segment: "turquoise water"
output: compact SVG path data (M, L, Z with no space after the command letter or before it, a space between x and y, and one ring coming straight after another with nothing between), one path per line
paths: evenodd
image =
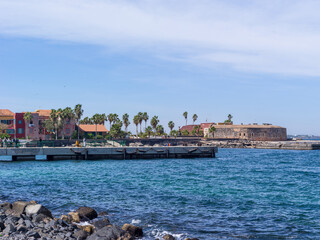
M41 161L0 163L0 201L13 201L18 199L35 200L47 206L57 216L83 205L91 206L100 211L108 211L111 221L117 224L132 223L143 226L146 233L145 239L152 239L167 232L173 233L179 240L188 237L198 237L202 239L320 239L320 151L253 150L249 149L221 149L216 159L174 159L152 160L133 160L65 161L39 162Z

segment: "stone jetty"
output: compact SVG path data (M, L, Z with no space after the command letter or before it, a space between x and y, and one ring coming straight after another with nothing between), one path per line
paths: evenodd
M73 239L82 240L128 240L141 239L144 235L143 230L141 227L130 224L125 224L121 227L111 223L104 212L98 214L93 208L87 207L81 207L74 211L57 218L53 217L53 216L49 209L34 201L17 201L12 204L8 202L0 204L0 239L5 240L33 240L37 239L42 240L69 240ZM176 240L172 235L167 234L162 237L161 240ZM200 240L196 238L188 238L185 240Z
M17 160L54 160L77 159L89 160L104 159L146 159L169 158L214 158L218 150L216 147L208 146L176 146L172 147L85 147L87 148L79 147L37 147L15 148L0 148L0 160L14 161Z
M295 150L320 150L320 141L310 141L306 140L294 141L261 141L239 140L219 140L221 141L213 140L204 140L200 142L204 145L215 146L216 146L220 148L243 148L266 149L272 149Z

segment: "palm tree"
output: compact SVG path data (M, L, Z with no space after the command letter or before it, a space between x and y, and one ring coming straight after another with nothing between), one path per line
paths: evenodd
M105 115L103 114L95 114L92 118L93 123L96 125L95 138L96 140L97 138L97 125L103 124L105 120Z
M151 125L154 130L154 132L156 132L156 128L159 122L158 116L154 116L151 120Z
M127 128L130 124L129 116L126 112L122 117L124 126L125 126L125 132L127 132Z
M54 125L55 133L56 137L55 137L57 141L58 135L58 129L57 131L58 125L58 111L54 109L52 109L50 114L50 118L52 121Z
M77 133L78 135L78 139L79 141L79 136L80 132L79 127L80 121L83 114L82 104L81 106L81 104L77 104L74 109L75 120L76 120L78 129Z
M193 120L193 125L195 122L198 118L197 114L194 114L192 118Z
M188 112L186 110L183 114L184 117L186 121L186 126L187 124Z
M106 120L108 120L110 124L110 129L111 131L112 124L116 119L118 116L117 114L109 113L111 114L107 115Z
M153 127L149 126L147 128L146 126L145 133L148 135L149 139L152 133L153 133L152 128Z
M142 131L142 127L141 124L142 126L143 117L143 113L141 112L138 113L140 128L140 134Z
M156 131L159 136L163 135L164 131L164 129L162 125L158 125L156 128Z
M173 121L169 121L168 126L170 128L170 132L171 132L175 125Z
M55 126L52 120L50 119L45 120L44 122L42 122L44 129L45 139L46 137L46 133L47 131L51 133L54 131L55 127Z
M193 132L196 133L194 134L198 136L201 129L201 126L199 125L197 125L193 127Z
M211 126L209 129L209 133L212 134L212 138L213 136L213 134L216 129L214 126Z
M64 139L64 129L65 115L65 111L64 113L63 109L59 108L57 111L57 113L59 124L60 126L58 127L62 129L62 139Z
M33 116L32 116L31 112L27 112L25 113L23 118L24 118L26 126L26 137L28 140L29 129L29 125L32 120Z
M8 129L8 125L6 124L0 123L0 135L3 131L4 130Z
M84 119L79 121L80 124L92 124L92 122L90 118L86 117Z
M146 129L147 122L149 118L149 117L146 111L145 113L144 111L143 116L144 117L142 117L145 122L145 131Z
M65 119L68 120L66 121L70 123L71 120L75 118L75 115L73 110L69 107L68 107L64 109L65 115ZM70 133L69 138L71 138L71 131L70 130L69 135Z
M225 120L225 123L231 123L232 121L233 116L230 114L229 113L228 118L229 119Z
M138 127L140 120L140 119L139 115L135 115L133 119L133 121L136 126L136 135L138 138Z

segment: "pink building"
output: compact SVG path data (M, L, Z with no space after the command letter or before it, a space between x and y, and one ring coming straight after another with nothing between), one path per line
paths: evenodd
M47 120L50 119L51 110L36 110L35 113L37 113L39 116L39 137L41 137L41 139L46 140L50 139L51 137L52 132L51 132L47 129L44 128L42 123ZM70 120L71 121L67 120L65 121L64 128L62 129L58 129L58 137L61 138L64 136L64 139L70 139L72 135L75 130L76 123L74 118Z

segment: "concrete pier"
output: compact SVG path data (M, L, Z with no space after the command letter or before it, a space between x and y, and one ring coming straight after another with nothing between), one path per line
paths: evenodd
M214 158L219 148L204 146L206 147L190 146L176 146L174 147L88 147L84 148L80 147L60 147L52 148L48 147L18 148L4 148L0 149L0 161L33 160L54 160L77 159L85 160L108 159L142 159L177 158Z

